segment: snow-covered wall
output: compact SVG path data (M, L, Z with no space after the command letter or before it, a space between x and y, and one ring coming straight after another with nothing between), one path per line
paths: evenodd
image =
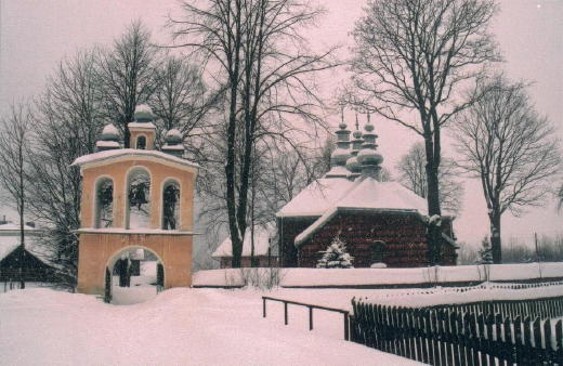
M270 270L265 268L224 269L195 272L193 280L193 287L241 287L247 285L251 279L253 283L264 280L276 282L283 287L366 287L424 285L470 283L476 283L486 281L501 281L505 282L563 278L563 263L529 263L525 264L479 265L398 269L394 268L368 269L326 269L304 268L283 268Z

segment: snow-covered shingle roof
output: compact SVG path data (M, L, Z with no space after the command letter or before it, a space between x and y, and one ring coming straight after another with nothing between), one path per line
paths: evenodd
M358 208L388 210L417 211L422 215L427 215L427 204L425 199L417 195L397 182L380 182L375 179L369 177L358 181L356 186L341 199L334 204L339 208Z
M303 190L282 208L276 215L278 217L317 217L322 215L338 200L342 197L354 186L355 182L344 178L322 178L312 183Z
M370 177L366 177L350 183L338 198L333 200L325 209L317 220L295 238L295 245L298 246L304 243L313 234L330 221L339 210L352 209L363 209L375 211L396 211L417 213L421 215L427 215L427 207L426 200L403 186L399 183L395 182L380 182ZM299 200L297 195L294 200ZM293 204L297 206L298 202ZM331 181L336 179L328 179Z
M0 225L0 260L2 260L16 249L20 244L20 225L12 222L8 222ZM38 237L42 232L42 230L28 225L24 225L25 237L25 249L40 259L44 261L47 256L43 247L38 242Z
M268 255L268 249L270 244L274 242L276 233L274 224L268 224L264 226L255 226L254 231L254 256L263 256ZM232 257L232 242L229 235L212 254L213 258L226 257ZM242 257L248 257L251 255L251 241L250 228L247 228L243 244L243 248ZM274 249L271 254L273 255L277 254Z

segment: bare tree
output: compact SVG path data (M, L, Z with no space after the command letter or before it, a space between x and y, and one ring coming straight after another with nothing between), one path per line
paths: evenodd
M426 198L428 193L427 182L427 177L425 169L426 161L424 147L423 143L416 143L401 159L396 167L399 172L399 181L405 186L422 197ZM440 165L438 174L439 182L440 201L443 209L451 213L455 213L459 212L464 191L461 183L456 179L458 176L458 170L453 160L443 157Z
M125 147L129 147L129 141L130 135L127 123L132 122L136 105L147 103L154 92L159 86L155 77L155 71L158 59L158 49L150 43L150 33L140 21L136 21L129 26L121 38L116 40L112 49L104 51L100 57L99 77L102 83L102 91L106 116L109 120L113 121L123 134Z
M193 64L174 56L168 56L155 71L154 77L159 86L154 92L150 100L150 104L157 119L157 126L161 132L176 128L185 136L189 135L202 121L215 100L207 95L205 85L202 79L201 71Z
M322 103L316 96L310 75L335 66L327 60L333 50L319 55L309 54L306 44L298 32L301 27L312 23L320 12L294 0L209 0L206 7L200 7L184 2L185 18L172 21L177 39L188 39L182 46L193 48L209 61L207 70L217 82L219 91L225 94L225 128L217 128L216 135L226 147L223 156L225 184L223 188L229 229L233 245L233 267L239 267L243 236L247 226L252 164L255 146L262 140L280 140L291 145L300 131L295 125L295 116L313 124L313 128L323 124L315 110Z
M23 275L23 267L25 260L25 243L24 218L27 199L26 192L28 181L26 174L29 162L30 129L32 124L32 116L30 111L27 106L20 104L18 105L12 105L8 117L1 120L0 141L0 183L3 189L7 192L17 211L19 217L21 256L19 259L19 280L22 288L25 288L25 281Z
M457 113L471 105L472 101L460 98L457 92L467 84L483 75L482 66L499 58L493 38L488 32L488 26L496 10L495 0L370 0L366 9L366 15L357 22L353 33L356 43L355 56L352 63L356 88L367 106L384 117L409 129L423 138L426 157L425 167L428 187L428 211L430 215L441 215L439 187L439 168L441 161L441 128ZM439 260L441 237L438 228L430 228L429 236L430 246L430 264L436 264Z
M104 123L104 117L101 111L102 104L99 79L97 77L97 51L78 52L74 57L63 60L54 74L48 81L45 91L37 100L37 116L33 126L33 148L31 161L28 208L38 220L47 224L47 234L43 241L48 250L52 255L50 259L57 266L60 285L71 288L75 286L78 254L78 239L74 231L79 228L80 216L81 179L79 169L70 165L77 157L95 152L96 139Z
M527 206L537 205L541 204L552 188L551 177L558 173L560 165L560 155L558 142L553 136L553 128L547 119L536 112L522 82L510 82L502 76L497 76L489 81L478 86L476 93L484 96L473 106L457 117L456 134L459 145L459 152L465 157L458 165L480 180L487 205L494 262L501 263L501 216L508 210L517 215Z

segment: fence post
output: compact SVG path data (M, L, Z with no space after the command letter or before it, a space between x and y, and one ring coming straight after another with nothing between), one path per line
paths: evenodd
M311 306L309 306L309 329L310 331L313 330L313 307Z
M345 313L343 313L344 319L344 338L347 342L348 341L350 340L349 325L350 324L349 319L349 313L347 312Z
M262 297L263 303L263 316L265 319L267 315L266 308L266 298L264 297Z
M284 302L284 317L285 325L288 325L288 303L286 302Z

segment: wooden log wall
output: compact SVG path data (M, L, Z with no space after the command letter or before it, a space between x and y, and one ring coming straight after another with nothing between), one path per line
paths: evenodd
M305 243L299 248L298 263L300 267L314 267L321 256L320 251L324 251L337 235L345 242L350 255L354 257L354 268L370 267L374 263L373 252L373 245L378 241L385 243L382 261L389 267L419 267L428 265L427 257L428 251L426 232L426 227L417 214L411 213L375 212L340 212ZM442 265L455 265L456 261L455 248L448 244L443 244L443 260Z

